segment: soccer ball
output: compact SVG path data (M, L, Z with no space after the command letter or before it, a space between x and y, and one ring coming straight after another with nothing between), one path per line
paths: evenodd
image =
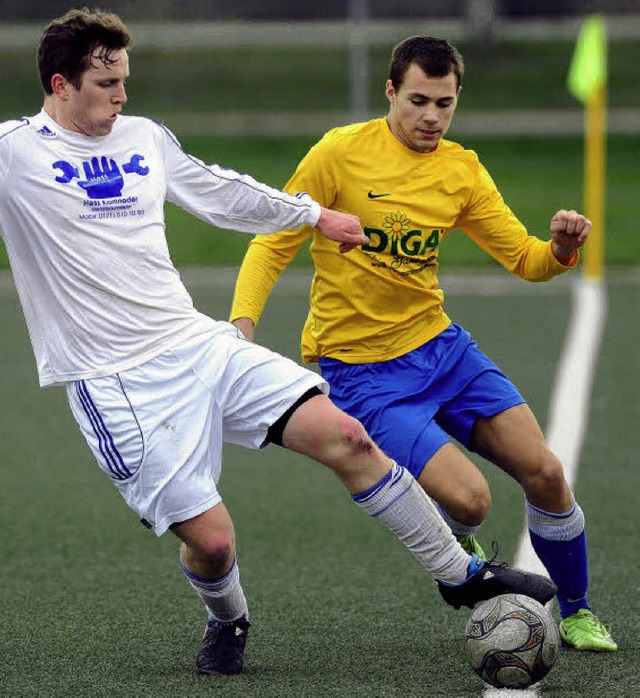
M535 599L519 594L504 594L479 604L471 614L465 630L464 653L474 672L485 682L497 688L524 689L536 683L546 676L557 660L560 643L559 632L549 611Z

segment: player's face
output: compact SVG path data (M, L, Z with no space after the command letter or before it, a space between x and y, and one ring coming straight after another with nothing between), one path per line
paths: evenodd
M385 92L391 105L387 119L391 131L399 141L412 150L419 152L428 152L434 149L447 131L456 108L459 90L454 72L439 78L428 76L417 64L412 63L406 71L403 82L397 90L388 79Z
M100 59L100 48L92 56L90 67L83 74L80 89L76 88L61 76L61 110L59 114L61 125L69 130L92 136L103 136L110 133L117 117L126 101L125 82L129 74L129 58L126 50L122 49L111 53L107 62Z

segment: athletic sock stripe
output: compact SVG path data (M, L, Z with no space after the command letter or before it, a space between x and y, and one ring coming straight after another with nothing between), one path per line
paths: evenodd
M541 518L551 519L555 519L559 520L568 518L574 514L576 509L577 504L576 501L568 512L558 514L544 510L539 508L527 501L526 500L526 505L533 513L537 515Z
M106 426L101 416L97 407L89 394L85 381L81 380L76 385L78 395L84 410L91 424L97 439L100 452L103 456L108 467L116 479L124 480L131 476L131 473L126 466L116 447L112 436Z
M399 466L395 465L382 479L367 490L358 494L353 494L352 497L353 501L359 504L363 504L373 497L383 488L389 483L389 488L399 481L403 476L404 469Z
M409 492L414 482L409 482L402 492L399 493L389 502L380 510L376 512L371 514L374 519L384 513L400 499Z
M378 517L383 514L407 493L416 482L407 470L395 463L392 469L377 483L368 490L357 495L352 495L353 501L360 506L366 507L370 515L374 518ZM376 503L372 504L371 500L376 500L377 497L380 501ZM398 491L398 484L402 487L402 491ZM374 510L376 506L380 506L380 509Z
M198 586L205 588L216 588L222 586L226 583L237 567L237 558L234 558L233 563L228 572L221 577L213 579L206 579L198 576L189 571L181 559L180 563L182 570L189 580Z
M576 501L570 511L560 515L549 513L533 507L527 502L527 516L529 532L536 535L542 540L551 541L568 542L583 534L585 524L584 513Z

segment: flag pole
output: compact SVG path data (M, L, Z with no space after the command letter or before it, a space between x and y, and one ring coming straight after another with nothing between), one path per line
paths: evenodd
M606 158L606 84L604 82L595 89L585 108L585 171L584 180L585 214L593 223L592 231L587 240L585 253L584 273L587 278L600 281L604 275L605 202Z

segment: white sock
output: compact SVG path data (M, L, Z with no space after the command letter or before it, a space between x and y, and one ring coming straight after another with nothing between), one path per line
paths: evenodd
M432 574L435 579L451 584L459 584L467 578L467 571L471 558L460 546L433 503L410 473L402 467L394 463L392 470L379 482L367 491L352 496L355 503L373 517L380 521L399 538L418 560L423 567Z
M245 596L240 581L238 564L235 558L231 568L224 576L217 579L209 580L201 578L191 573L181 560L182 568L190 584L202 600L208 611L209 616L221 622L231 622L243 616L248 617L248 608Z

